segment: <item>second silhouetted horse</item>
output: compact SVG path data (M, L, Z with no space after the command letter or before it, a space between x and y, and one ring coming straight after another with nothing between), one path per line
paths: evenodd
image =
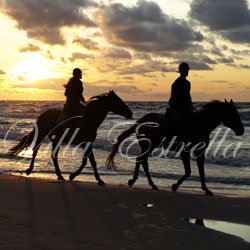
M200 111L194 113L190 121L181 125L180 133L176 138L175 143L171 144L169 150L179 151L182 146L181 157L185 170L185 174L179 179L177 183L172 185L172 190L175 192L185 179L190 176L191 172L190 159L191 150L196 157L202 188L206 193L206 195L213 195L213 193L207 188L205 180L204 161L205 163L205 150L209 144L209 135L218 125L222 124L232 129L236 135L242 135L244 132L244 128L239 114L232 100L228 103L225 99L225 102L217 101L212 101L202 107ZM170 119L161 114L154 113L150 113L139 119L133 126L122 133L118 136L116 145L114 144L107 161L107 166L111 167L115 167L114 158L122 142L134 133L136 133L141 150L140 154L137 158L133 179L129 180L128 184L131 186L135 183L138 178L139 168L142 165L148 180L150 186L154 189L158 189L151 178L149 171L148 158L152 151L160 145L165 137L164 147L167 148L172 141L173 136L169 135L167 127L168 125L167 119Z

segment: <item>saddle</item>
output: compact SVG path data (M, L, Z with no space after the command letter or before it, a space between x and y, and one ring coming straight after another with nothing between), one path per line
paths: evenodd
M56 124L58 126L66 129L67 128L73 129L80 128L82 123L83 117L83 116L79 114L80 115L71 115L67 113L66 113L63 109L58 117Z
M169 109L171 108L166 108L166 111L164 116L166 120L166 124L165 128L170 131L170 134L175 135L185 135L189 136L190 130L191 130L194 118L194 112L186 112L177 110Z

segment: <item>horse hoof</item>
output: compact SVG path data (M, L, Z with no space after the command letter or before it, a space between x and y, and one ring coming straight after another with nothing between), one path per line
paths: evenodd
M103 186L105 185L105 182L101 180L99 180L98 183L98 185Z
M155 185L153 185L152 188L152 190L156 190L156 191L160 189Z
M209 190L206 191L206 196L214 196L212 192Z
M172 191L175 192L176 192L179 186L177 184L173 184L172 187Z
M76 176L76 175L72 173L72 175L71 173L69 177L70 181L73 181Z
M63 176L59 176L58 175L57 180L65 181L64 177Z
M26 171L26 175L30 175L32 171L31 169L27 169Z
M131 178L128 182L128 186L131 187L132 187L135 181L132 179Z

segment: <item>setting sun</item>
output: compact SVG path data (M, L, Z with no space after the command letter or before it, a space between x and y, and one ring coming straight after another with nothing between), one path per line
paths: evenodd
M73 68L79 68L83 71L82 80L84 84L84 94L86 98L113 89L127 100L136 101L165 101L169 98L172 84L178 76L177 72L180 62L187 62L192 69L188 78L191 83L191 93L193 101L208 101L212 99L224 100L225 98L240 102L249 101L249 71L250 67L249 34L249 22L250 0L227 1L223 0L210 1L206 0L147 0L143 1L135 0L126 1L122 0L59 1L0 1L0 24L2 40L0 50L0 87L2 95L1 100L33 99L40 100L65 100L63 85L70 79ZM225 15L221 15L222 5ZM32 94L30 88L36 89Z
M34 54L36 55L30 55L26 57L28 58L24 60L19 62L12 67L11 72L14 76L25 80L26 81L30 82L34 82L38 80L46 79L55 77L54 73L50 71L50 69L52 62L51 62L45 58L44 58L38 54Z

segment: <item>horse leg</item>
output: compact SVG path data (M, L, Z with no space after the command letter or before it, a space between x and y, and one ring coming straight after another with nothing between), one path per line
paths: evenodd
M36 159L37 154L41 144L41 138L38 137L36 141L35 146L33 148L32 159L29 167L26 171L26 175L30 175L34 167L35 157Z
M191 175L191 171L190 158L190 154L185 152L181 154L181 158L184 166L185 172L185 173L177 182L177 183L172 185L172 191L175 192L183 182L186 179Z
M92 150L92 146L91 148L90 146L84 154L82 159L82 163L80 167L76 172L72 173L71 173L69 177L70 181L73 181L74 180L76 176L78 176L86 165L87 163L87 159L90 154Z
M149 171L148 156L149 155L145 155L143 160L142 163L143 168L148 180L149 185L152 187L152 190L158 190L158 187L156 186L151 178Z
M93 151L93 149L92 149L88 157L93 168L96 180L98 181L98 185L105 185L105 183L100 177L97 169L97 165L95 159Z
M201 186L202 190L204 190L205 191L207 196L213 196L213 193L207 188L205 180L205 173L204 166L205 158L204 154L202 154L197 156L197 161L196 159L197 163L200 177L201 182Z
M136 161L135 170L133 175L133 179L130 179L128 182L129 187L132 187L138 178L139 174L139 170L140 166L141 165L143 160L143 156L144 156L148 149L147 146L143 140L140 140L140 137L138 137L139 141L139 144L141 148L141 152L139 156L137 157Z
M54 165L56 173L58 177L56 178L59 180L63 180L63 181L65 180L61 173L58 162L58 155L60 147L58 147L55 151L55 148L57 144L58 143L53 142L52 150L52 154L51 155Z
M26 175L30 175L34 167L34 164L36 156L38 152L38 149L34 149L36 150L33 150L32 159L30 165L28 169L26 169Z
M132 187L138 178L140 165L141 165L140 157L137 157L135 169L133 176L133 179L130 179L128 182L129 187Z
M82 163L80 167L76 172L72 173L71 173L69 177L70 181L73 181L74 180L76 176L78 176L86 165L87 163L87 157L84 156L82 160Z
M151 144L149 146L148 142L144 141L145 140L140 140L140 137L139 139L139 144L141 148L141 152L139 156L137 157L135 169L133 177L133 179L130 179L128 182L129 187L131 187L135 182L138 178L140 165L142 164L143 166L144 171L147 177L149 185L152 187L152 190L158 190L158 188L154 183L151 178L148 167L148 157L154 148L161 142L157 141L159 140L155 141L149 139Z

